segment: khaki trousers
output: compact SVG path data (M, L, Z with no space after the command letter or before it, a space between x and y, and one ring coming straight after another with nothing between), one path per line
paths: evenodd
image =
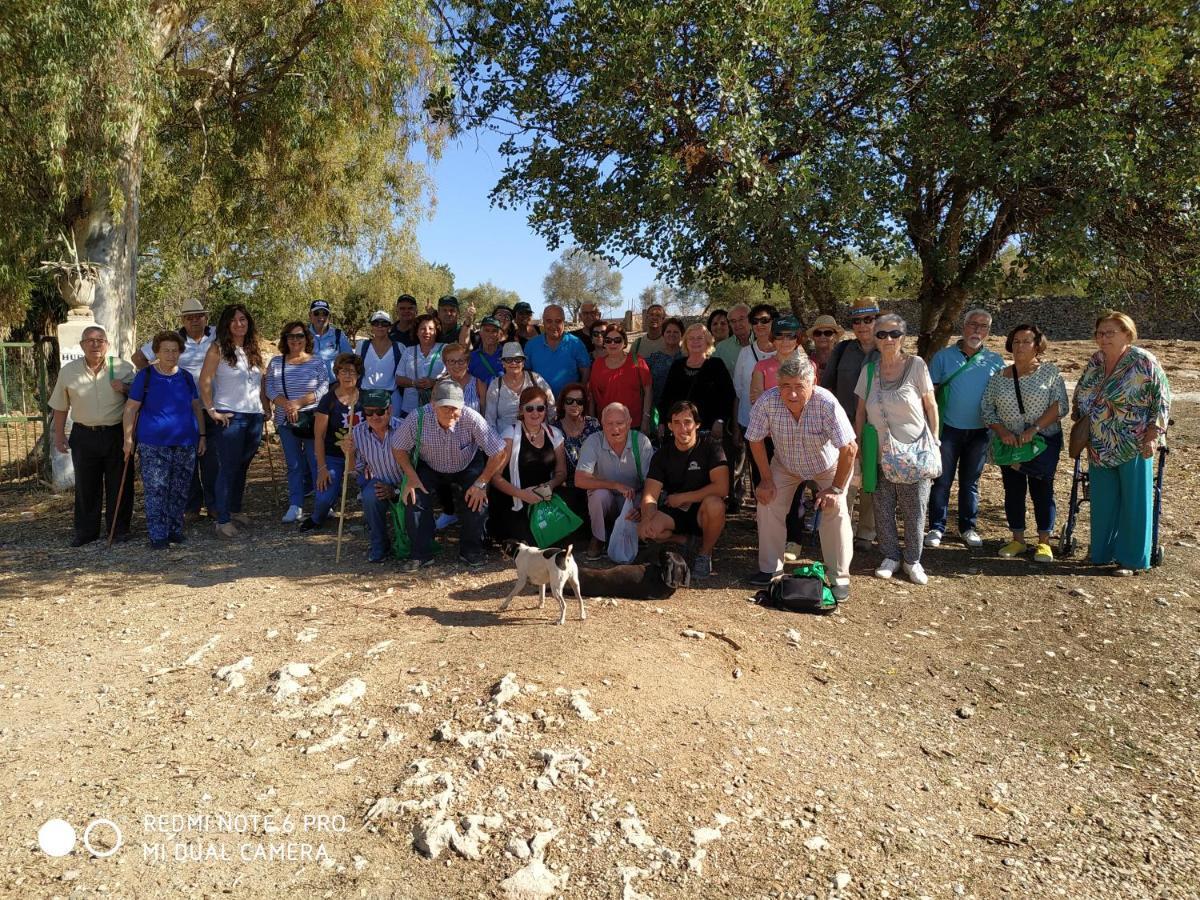
M783 555L786 545L786 518L796 490L803 485L805 480L783 468L775 457L770 466L776 489L775 499L768 505L758 504L757 519L759 546L759 571L777 574L783 567ZM848 581L853 551L853 534L845 494L836 497L834 506L821 509L819 531L823 558L827 573L831 578L844 582ZM812 479L821 491L832 485L836 469L831 468Z
M872 542L877 537L874 506L871 494L862 492L859 486L853 483L859 479L855 478L847 488L845 496L847 510L853 511L857 499L858 505L858 524L854 532L854 537Z

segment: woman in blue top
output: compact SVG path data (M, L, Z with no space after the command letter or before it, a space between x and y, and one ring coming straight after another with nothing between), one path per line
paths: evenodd
M281 355L270 359L266 374L266 394L274 406L274 422L286 460L289 506L281 521L286 524L297 522L301 518L305 496L313 487L317 467L314 449L314 416L317 405L328 389L328 369L324 360L313 354L313 338L308 328L298 320L284 325L278 346Z
M152 348L157 360L137 374L129 390L123 418L125 457L132 455L136 437L139 450L147 524L151 547L164 550L172 543L183 543L183 520L197 455L205 453L204 419L196 383L191 374L177 365L184 348L181 336L177 332L164 331L153 337Z

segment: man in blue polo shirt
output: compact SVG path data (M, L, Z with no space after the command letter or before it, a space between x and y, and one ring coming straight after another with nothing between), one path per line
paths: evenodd
M957 343L938 352L930 364L930 375L937 393L942 426L941 441L942 474L932 485L928 510L929 529L923 541L927 547L939 547L945 533L950 493L957 469L959 479L958 500L958 527L961 538L968 547L982 547L982 539L976 528L979 503L979 481L985 465L990 432L981 420L981 400L988 381L1004 364L1002 356L983 347L991 329L992 315L984 309L973 309L964 316L963 336Z
M334 381L333 362L340 353L353 353L353 347L349 339L341 329L330 327L331 308L328 302L322 299L316 299L311 302L309 315L310 321L310 330L313 340L313 354L326 361L330 382Z
M556 397L566 385L573 382L588 383L592 361L591 355L579 339L565 333L565 314L563 308L557 305L550 305L545 308L542 319L543 333L530 339L525 346L526 365L529 370L538 373L548 384Z

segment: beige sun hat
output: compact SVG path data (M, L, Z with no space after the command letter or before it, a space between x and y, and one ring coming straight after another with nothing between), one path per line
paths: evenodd
M204 314L208 314L200 300L193 297L185 300L180 309L180 316L195 314L199 313Z

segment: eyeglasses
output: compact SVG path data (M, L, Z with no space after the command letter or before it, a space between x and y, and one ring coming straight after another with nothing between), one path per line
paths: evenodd
M964 327L967 329L978 330L989 330L991 326L989 322L967 322Z
M905 333L897 328L889 331L876 331L874 337L875 335L876 340L883 340L888 339L895 340L899 340L903 338Z
M586 403L582 397L572 397L563 398L562 402L564 406L582 406Z
M298 333L290 333L286 336L288 340L304 340L306 336L304 332Z
M458 358L454 359L446 359L444 363L448 366L459 366L468 364L468 360L463 358Z
M545 412L547 407L543 404L526 404L523 408L525 412Z
M603 342L607 345L623 345L625 342L624 338L618 336L616 337L605 337Z
M815 330L810 333L815 337L831 337L837 334L836 330Z
M81 343L98 344L107 344L107 338L86 338L81 340Z
M769 324L774 320L769 316L760 316L754 318L750 320L754 325Z
M363 412L366 417L379 417L387 415L388 411L387 409L370 409L364 408Z
M1123 332L1119 330L1097 330L1094 335L1098 338L1111 337L1123 334Z

